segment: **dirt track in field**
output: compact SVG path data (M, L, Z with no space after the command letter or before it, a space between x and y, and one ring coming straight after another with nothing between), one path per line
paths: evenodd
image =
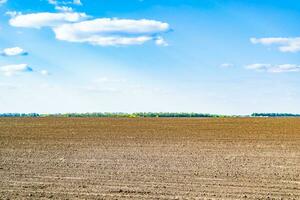
M155 118L139 119L73 118L0 118L0 199L153 199L300 199L300 119L241 118L211 119L169 119Z

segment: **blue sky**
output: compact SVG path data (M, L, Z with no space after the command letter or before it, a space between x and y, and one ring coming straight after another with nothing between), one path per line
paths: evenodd
M218 113L223 114L248 114L254 112L281 112L300 113L300 78L300 2L296 0L222 0L174 0L170 1L132 0L123 1L113 0L51 0L41 0L37 1L27 0L0 0L0 112L33 112L46 113L69 112L137 112L141 111Z

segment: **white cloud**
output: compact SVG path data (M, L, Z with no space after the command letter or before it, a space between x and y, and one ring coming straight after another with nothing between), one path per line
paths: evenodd
M6 76L10 76L24 72L31 72L34 70L26 64L14 64L16 65L11 65L1 66L0 68L0 72L1 72Z
M25 50L19 47L13 47L11 48L7 48L3 50L2 55L5 56L23 56L28 54Z
M222 68L229 68L234 67L234 65L230 63L224 63L219 66Z
M42 70L41 69L40 74L46 76L50 75L50 73L46 70Z
M88 43L93 45L108 46L133 45L141 45L148 41L154 41L156 45L167 46L168 44L161 35L161 34L170 30L169 24L163 22L152 20L143 19L137 20L129 19L101 18L90 20L85 20L89 17L84 13L71 12L71 8L63 6L56 6L57 9L65 12L60 13L51 13L47 12L26 14L16 13L17 12L10 13L11 17L9 21L11 26L27 28L32 28L51 27L55 34L56 39L64 41L82 43Z
M269 64L253 64L245 66L246 69L259 71L264 72L275 73L292 72L300 72L300 65L290 64L273 65Z
M55 6L55 9L62 12L73 12L73 9L71 7L65 6Z
M3 4L7 2L7 0L0 0L0 4Z
M9 21L9 22L11 26L29 28L53 27L69 22L69 23L81 21L87 18L87 15L84 13L78 13L74 12L70 13L55 13L43 12L41 13L22 14L18 14L12 17Z
M279 50L282 52L296 52L300 51L300 37L290 38L274 37L276 38L251 38L250 40L253 44L272 45L277 45Z
M89 43L95 45L107 46L118 45L125 45L142 44L148 41L152 40L156 40L157 37L155 35L165 32L169 30L169 24L158 21L152 20L140 19L142 20L122 19L98 18L100 19L89 20L76 23L69 24L65 24L53 28L57 39L60 40L72 42ZM163 40L160 36L161 44Z

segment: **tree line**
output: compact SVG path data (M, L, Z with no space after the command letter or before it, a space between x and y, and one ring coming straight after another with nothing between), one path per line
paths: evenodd
M300 114L283 113L254 113L250 116L255 117L300 117Z
M113 117L144 118L152 118L156 117L163 118L176 118L180 117L193 118L212 118L235 117L300 117L300 114L282 113L254 113L250 115L221 115L217 114L199 113L193 113L179 112L181 113L173 112L146 112L128 113L124 113L120 112L112 113L108 112L102 113L97 113L62 113L50 114L28 113L0 113L0 117Z
M0 117L133 117L131 118L138 117L228 117L225 115L210 114L200 113L186 113L166 112L149 112L129 113L112 113L106 112L104 113L64 113L48 114L28 113L4 113L0 114Z

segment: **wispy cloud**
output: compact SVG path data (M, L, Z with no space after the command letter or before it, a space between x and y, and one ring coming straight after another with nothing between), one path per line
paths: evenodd
M52 5L71 5L69 4L78 5L82 5L82 2L80 0L66 1L51 0L48 0L48 3Z
M58 4L57 0L48 0L48 3L53 5L57 5Z
M13 11L8 11L4 14L11 17L12 18L18 15L19 15L23 14L21 12Z
M41 70L40 73L41 75L46 76L50 75L50 73L46 70Z
M101 77L91 81L91 83L85 86L79 88L86 91L94 93L101 93L130 94L134 94L132 95L139 94L153 94L155 93L160 94L164 94L168 92L164 90L156 87L150 87L143 84L128 80L127 79L119 78L118 78Z
M82 5L82 4L81 0L73 0L73 4L78 5Z
M275 73L293 72L300 72L300 65L290 64L273 65L271 64L261 64L257 63L259 64L253 64L245 66L246 69L258 71L264 72Z
M98 78L92 81L95 83L124 83L128 81L125 79L117 79L105 77L102 77Z
M55 6L55 8L57 11L66 12L73 12L73 8L66 6Z
M0 72L1 72L6 76L10 76L18 74L24 72L31 72L34 70L26 64L14 64L16 65L11 65L1 66L0 68Z
M224 63L219 66L222 68L230 68L235 66L231 63Z
M19 47L13 47L11 48L7 48L2 51L1 55L6 56L23 56L28 55L28 52L27 52L23 49Z
M156 45L161 46L169 46L169 45L165 40L165 39L160 36L156 38L155 41Z
M281 37L276 37L272 38L251 38L250 40L253 44L272 45L276 45L281 52L299 52L300 50L300 37L289 38Z
M22 14L18 13L9 20L10 25L15 27L32 28L51 27L55 27L65 23L69 23L81 21L87 18L88 16L84 13L79 13L75 12L69 13L57 13L43 12L41 13Z
M0 5L6 3L8 1L6 0L0 0Z

